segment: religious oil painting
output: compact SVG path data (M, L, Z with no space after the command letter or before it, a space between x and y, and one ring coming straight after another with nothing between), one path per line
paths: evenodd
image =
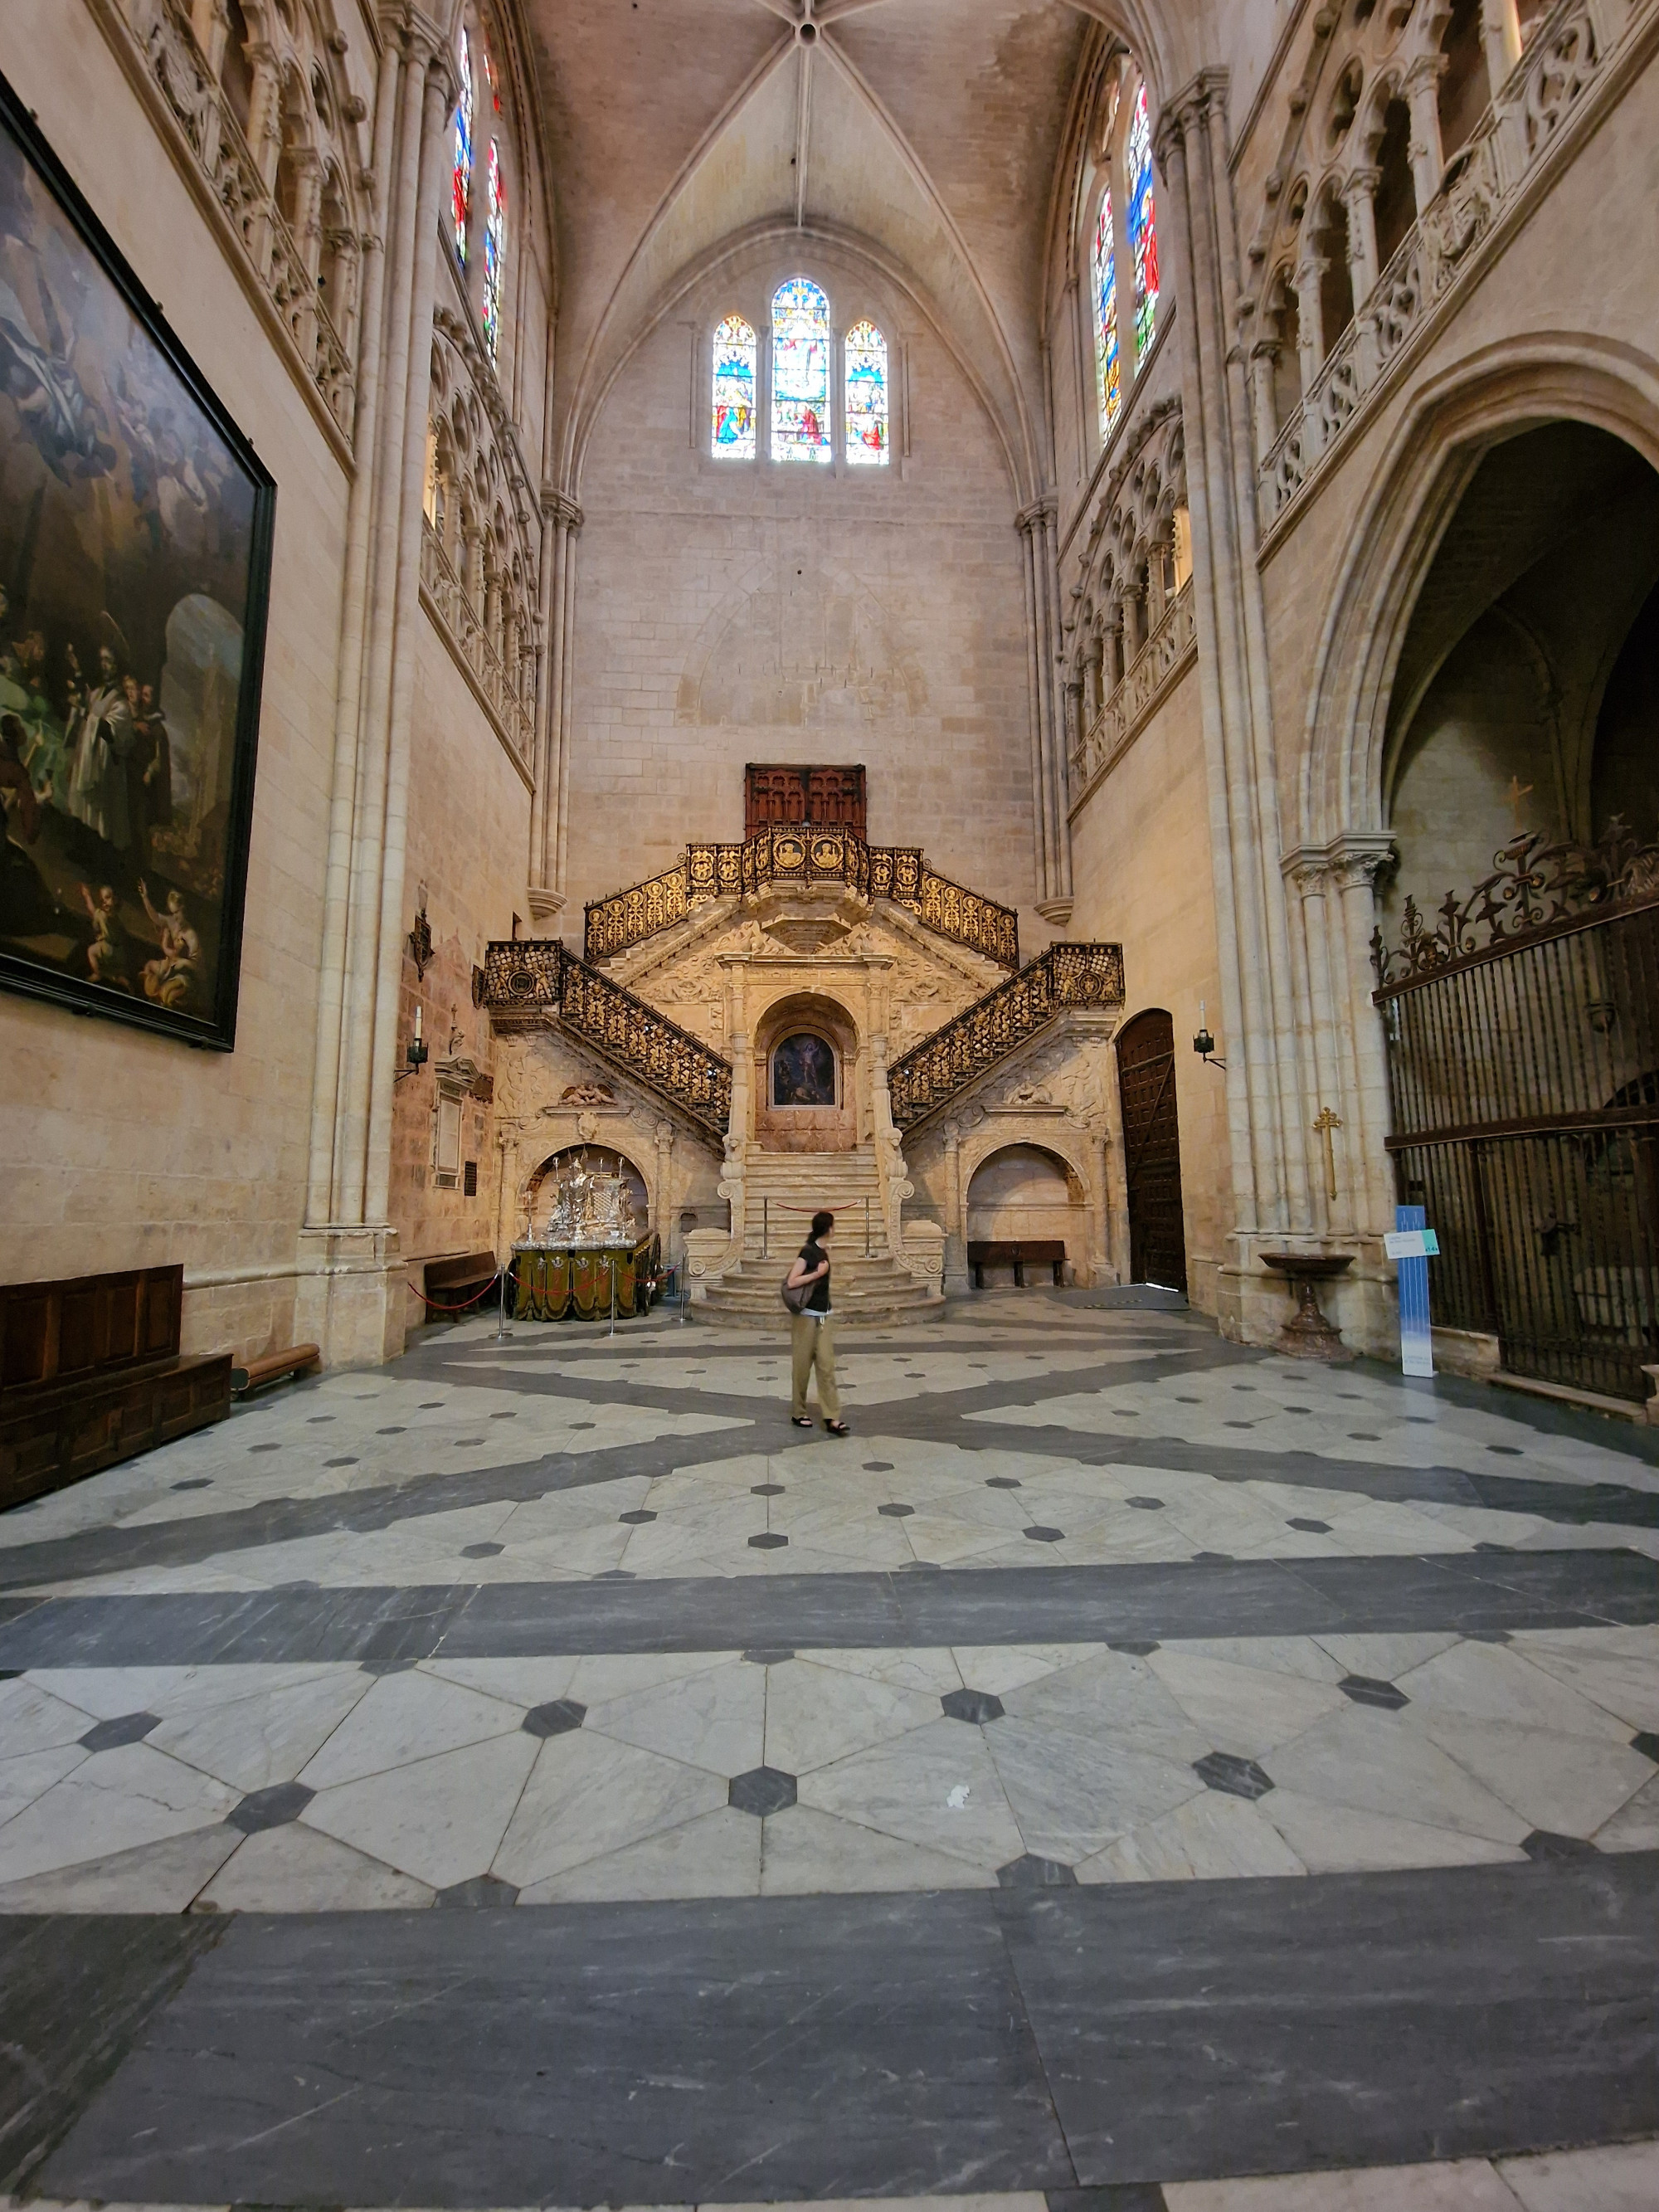
M252 807L274 486L3 81L0 79L0 984L225 1050L234 1044L247 842Z
M829 1043L817 1036L803 1032L785 1039L775 1049L772 1062L774 1107L831 1107L836 1105L836 1056Z

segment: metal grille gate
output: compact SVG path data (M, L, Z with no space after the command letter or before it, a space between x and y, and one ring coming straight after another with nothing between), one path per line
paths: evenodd
M1496 1335L1506 1370L1579 1390L1635 1401L1645 1396L1643 1365L1659 1361L1659 899L1559 919L1477 951L1460 951L1374 994L1386 1024L1395 1134L1389 1139L1401 1200L1425 1206L1443 1255L1430 1268L1432 1320L1439 1326ZM1453 928L1449 942L1462 947L1471 937ZM1377 943L1380 975L1393 964Z

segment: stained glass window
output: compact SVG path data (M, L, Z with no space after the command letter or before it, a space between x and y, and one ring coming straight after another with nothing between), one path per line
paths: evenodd
M1121 396L1116 298L1112 200L1109 187L1102 197L1092 253L1092 281L1095 306L1097 387L1100 432L1103 440L1110 433L1120 410Z
M459 34L459 61L460 91L456 112L453 170L453 216L455 251L463 265L467 258L473 155L472 137L474 94L471 53L466 31L463 28Z
M773 304L771 428L771 450L773 460L800 459L829 465L832 458L830 422L830 311L825 294L808 279L787 280L775 294Z
M729 315L719 324L713 337L712 453L715 458L755 459L757 452L755 404L757 344L755 331L742 316Z
M1148 356L1155 328L1159 289L1155 221L1152 145L1146 88L1143 82L1138 92L1126 143L1129 235L1133 260L1136 373Z
M487 216L485 229L483 313L485 340L491 362L496 362L499 351L505 252L506 195L498 149L498 142L492 138L489 144L487 165Z
M844 340L844 398L847 461L853 465L886 465L889 457L889 427L888 347L883 334L869 319L863 319L854 325Z

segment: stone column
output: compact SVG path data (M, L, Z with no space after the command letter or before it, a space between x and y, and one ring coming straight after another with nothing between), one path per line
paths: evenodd
M1056 600L1048 551L1047 500L1037 500L1021 512L1017 520L1025 550L1024 589L1029 647L1028 688L1031 709L1034 839L1039 889L1038 911L1070 898L1069 831L1063 812L1063 763L1059 761L1054 680Z
M1416 56L1405 70L1404 88L1412 120L1410 148L1416 204L1419 216L1438 192L1445 166L1438 110L1438 84L1447 64L1444 55L1430 52Z
M1105 675L1106 639L1097 628L1091 635L1083 663L1083 687L1089 722L1092 724L1103 709L1109 691ZM1114 652L1114 679L1109 688L1115 690L1116 655Z
M1328 264L1323 257L1310 252L1299 262L1294 276L1298 304L1298 362L1301 388L1304 399L1310 393L1325 356L1322 282Z
M1516 0L1482 0L1481 9L1483 37L1491 92L1495 95L1522 57L1522 43Z
M967 1261L966 1231L960 1158L961 1128L956 1122L947 1122L944 1128L945 1242L943 1282L946 1296L963 1295L973 1286Z
M1275 374L1281 347L1276 340L1259 340L1252 346L1250 356L1251 386L1258 461L1264 461L1277 441L1279 427L1276 419Z
M678 1256L678 1234L673 1193L672 1155L677 1132L672 1122L664 1118L655 1124L653 1133L655 1150L654 1202L655 1219L652 1225L659 1237L662 1264L665 1267L674 1264Z
M1351 285L1357 316L1369 299L1381 275L1375 218L1375 195L1381 180L1381 170L1373 167L1361 167L1352 172L1343 188L1342 195L1347 212L1348 253Z

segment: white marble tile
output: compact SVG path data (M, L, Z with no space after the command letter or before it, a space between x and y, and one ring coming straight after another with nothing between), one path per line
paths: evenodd
M1011 1718L992 1723L986 1731L988 1747L1028 1852L1073 1864L1093 1856L1121 1834L1148 1825L1204 1790L1190 1764L1127 1747L1115 1739Z
M948 1649L908 1648L813 1649L806 1655L814 1667L867 1677L870 1680L897 1688L941 1696L963 1685L957 1658Z
M765 1669L765 1763L798 1776L939 1719L941 1711L938 1691L913 1689L799 1659Z
M1096 1644L1001 1645L956 1648L952 1655L963 1685L1002 1697L1062 1669L1080 1665L1101 1656L1106 1647Z
M608 1850L530 1886L520 1893L520 1904L753 1896L761 1889L762 1820L723 1806L637 1842Z
M432 1659L421 1662L418 1671L461 1686L524 1710L567 1696L578 1662L571 1656L463 1660Z
M544 1741L538 1760L491 1865L493 1872L524 1890L603 1854L613 1852L726 1804L727 1783L709 1771L583 1729Z
M99 1720L114 1718L137 1711L162 1712L170 1692L175 1692L195 1670L178 1666L33 1669L27 1678L48 1694ZM77 1733L91 1724L89 1718Z
M228 1911L304 1912L410 1909L431 1905L433 1888L318 1830L297 1822L248 1836L204 1889L198 1905Z
M1633 1850L1659 1849L1659 1776L1645 1784L1614 1816L1593 1838L1599 1849L1605 1850Z
M0 1828L82 1763L90 1754L76 1741L24 1752L19 1756L0 1759ZM9 1744L10 1738L0 1734L0 1744ZM82 1727L88 1725L82 1716Z
M1261 1812L1312 1874L1376 1871L1422 1867L1487 1864L1523 1861L1517 1845L1489 1840L1476 1835L1325 1801L1280 1787L1260 1801Z
M799 1803L765 1820L761 1888L768 1895L899 1892L996 1887L995 1871L950 1853L930 1850L863 1825Z
M762 1764L768 1702L768 1669L738 1661L588 1706L585 1729L729 1778Z
M1329 1715L1263 1762L1274 1782L1284 1789L1379 1817L1415 1822L1503 1844L1517 1844L1533 1825L1476 1782L1469 1773L1419 1731L1401 1726L1398 1715L1350 1705Z
M420 1671L410 1670L376 1678L316 1756L301 1769L298 1779L319 1790L519 1729L522 1714L512 1705Z
M1056 1671L1004 1697L1008 1717L1109 1740L1120 1748L1188 1764L1214 1747L1152 1668L1148 1658L1108 1650Z
M1419 1707L1617 1742L1628 1740L1630 1726L1528 1660L1512 1647L1466 1641L1398 1677L1397 1686Z
M1659 2142L1638 2142L1496 2160L1498 2173L1526 2212L1652 2212L1659 2203Z
M94 1723L89 1711L49 1691L40 1682L24 1676L0 1684L0 1747L9 1757L73 1744Z
M1321 1635L1316 1640L1337 1663L1341 1672L1375 1680L1392 1681L1461 1641L1454 1632L1434 1632L1401 1634Z
M0 1887L0 1913L178 1914L185 1911L241 1840L239 1830L216 1823L79 1863L55 1867Z
M1342 1692L1328 1683L1166 1647L1152 1655L1146 1662L1214 1750L1258 1759L1310 1728L1322 1715L1346 1704Z
M195 1706L166 1718L147 1740L153 1745L244 1793L295 1778L371 1688L371 1678L353 1668L323 1673L319 1678L258 1694L241 1695L217 1706Z
M0 1829L0 1881L8 1881L131 1849L220 1821L239 1801L240 1794L140 1741L89 1757Z
M538 1750L538 1741L517 1730L322 1790L300 1815L302 1822L433 1887L442 1888L486 1872L517 1806Z
M1168 1654L1214 1660L1323 1684L1335 1684L1349 1668L1339 1664L1316 1638L1302 1636L1264 1636L1165 1640L1162 1649Z
M1119 1838L1103 1850L1081 1861L1076 1868L1078 1881L1085 1883L1297 1875L1305 1872L1303 1864L1258 1806L1232 1796L1206 1790L1153 1821Z
M592 1656L577 1659L566 1694L591 1709L651 1687L664 1686L726 1666L740 1657L737 1651L691 1651Z
M1459 1715L1411 1711L1401 1717L1414 1724L1485 1786L1537 1828L1589 1838L1652 1777L1655 1765L1630 1747L1598 1739L1578 1738L1503 1722L1475 1720Z
M1648 1653L1575 1649L1564 1639L1535 1638L1516 1635L1510 1648L1534 1666L1626 1723L1630 1731L1659 1732L1659 1639Z
M1170 2185L1164 2191L1168 2212L1516 2212L1516 2199L1491 2165L1482 2160Z
M981 1730L969 1724L942 1718L893 1741L879 1745L799 1778L799 1802L932 1850L939 1850L991 1870L1020 1856L1025 1846Z

